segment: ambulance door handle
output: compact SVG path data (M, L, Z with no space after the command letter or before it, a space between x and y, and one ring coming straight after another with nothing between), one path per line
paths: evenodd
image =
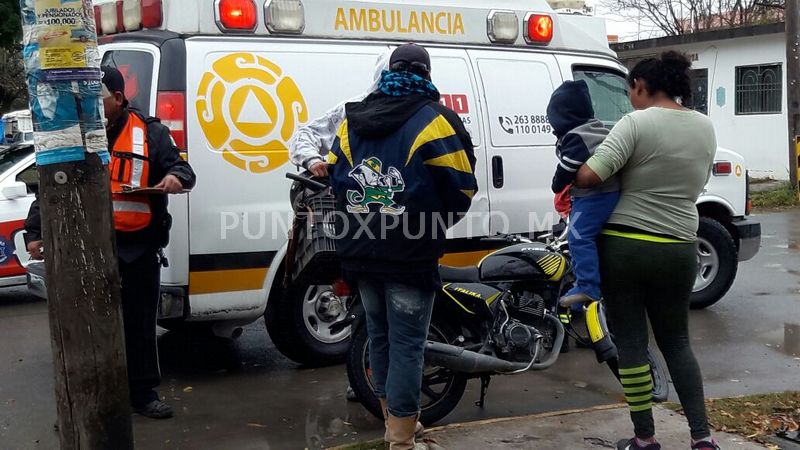
M502 188L504 184L503 165L503 161L501 156L494 156L492 159L492 170L493 184L494 188Z

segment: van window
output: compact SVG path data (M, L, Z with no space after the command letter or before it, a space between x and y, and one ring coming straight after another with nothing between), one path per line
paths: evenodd
M576 81L582 80L587 83L591 96L596 118L602 121L607 127L611 127L615 124L625 115L633 110L628 97L628 85L626 79L619 73L604 69L580 67L573 70L573 76Z
M152 54L148 52L135 50L110 50L104 54L102 64L117 68L121 73L125 80L125 95L132 107L146 114L150 114L150 96L152 84L154 62L154 58Z
M552 145L556 142L547 118L546 108L554 88L549 68L544 62L530 61L489 59L479 59L478 65L486 97L489 117L491 141L494 146L505 147Z

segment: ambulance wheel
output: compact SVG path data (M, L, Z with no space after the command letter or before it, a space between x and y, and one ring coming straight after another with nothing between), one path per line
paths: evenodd
M345 318L347 311L343 300L334 294L330 286L324 285L304 285L290 289L272 305L268 305L268 311L266 318L268 331L274 345L286 357L298 363L309 366L320 366L336 364L344 361L350 342L350 328L348 327L338 332L331 332L331 325Z
M730 288L736 276L738 267L738 251L735 243L729 231L718 221L708 217L701 217L697 234L698 248L697 275L693 291L690 298L690 308L695 309L704 309L714 304L723 298Z

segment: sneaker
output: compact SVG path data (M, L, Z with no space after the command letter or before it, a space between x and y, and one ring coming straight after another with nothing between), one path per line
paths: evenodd
M709 439L696 442L691 446L691 450L721 450L720 447L714 439L709 438Z
M141 407L134 406L133 408L134 412L146 417L156 419L164 419L174 417L174 411L172 407L165 403L159 400L154 400Z
M617 443L617 450L660 450L661 446L657 442L643 446L639 446L637 438L633 438L626 440L622 440Z

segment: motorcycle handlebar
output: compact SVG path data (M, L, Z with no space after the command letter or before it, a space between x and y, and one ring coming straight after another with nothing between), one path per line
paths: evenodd
M318 190L326 189L328 185L319 181L309 178L293 173L285 173L286 178L299 182L310 188Z

